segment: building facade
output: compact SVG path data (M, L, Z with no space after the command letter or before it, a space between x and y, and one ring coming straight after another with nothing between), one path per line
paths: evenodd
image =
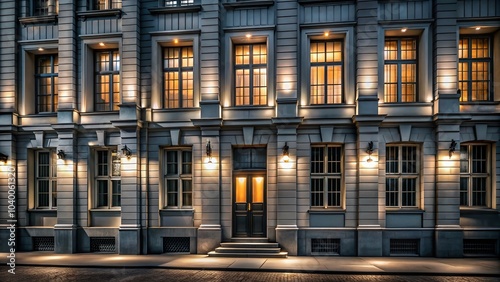
M449 257L500 254L500 2L489 0L350 0L340 1L306 0L245 1L185 0L165 1L97 0L1 0L0 5L0 156L5 157L0 182L1 243L8 239L9 191L15 188L16 247L21 251L52 250L56 253L108 251L123 254L144 254L177 252L206 253L232 238L264 238L277 243L291 255L387 256L406 255ZM3 252L10 248L2 243Z

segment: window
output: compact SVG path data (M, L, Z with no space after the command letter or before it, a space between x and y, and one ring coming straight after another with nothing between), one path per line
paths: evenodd
M179 208L192 207L193 190L192 187L192 155L191 148L187 149L167 150L165 152L165 157L164 161L165 165L164 186L164 206L167 208Z
M166 108L185 108L194 106L194 98L193 67L194 63L193 50L193 46L188 46L184 47L170 47L164 48L163 55L164 88L164 97L165 101L164 104Z
M56 15L58 12L58 0L33 0L32 3L32 15L35 16L39 16Z
M116 208L121 206L121 158L115 149L100 149L96 151L95 170L96 170L95 177L95 207L100 208Z
M194 4L194 0L166 0L165 3L165 7L172 7L183 6L192 5Z
M311 42L310 59L310 104L337 104L342 103L343 97L343 40L335 40L333 41L323 41Z
M465 206L487 206L487 193L489 185L489 147L488 145L474 144L468 145L460 145L460 205Z
M95 57L96 64L95 69L95 111L115 111L119 110L120 94L120 55L118 50L110 50L106 51L102 51L96 52Z
M417 145L388 145L386 149L386 207L417 207L417 200L419 181L419 151Z
M409 38L387 38L385 42L384 51L384 100L386 103L405 102L416 102L417 96L417 40Z
M93 9L98 10L118 9L121 9L122 7L122 1L120 0L95 0Z
M267 105L267 48L266 44L261 43L257 44L235 45L235 102L236 106L255 105Z
M56 162L55 151L36 151L35 156L35 168L36 172L35 183L35 204L37 209L53 209L57 208L57 169Z
M36 108L38 113L43 112L54 112L57 110L58 100L58 56L53 54L51 55L36 56L36 67L35 82L36 86L35 90L36 94Z
M458 81L461 94L460 101L464 102L471 101L490 101L491 74L492 56L491 57L490 38L488 37L470 37L460 36L458 51L459 52Z
M320 207L324 208L333 207L341 207L342 201L342 173L343 169L342 160L342 148L339 146L314 146L311 150L311 161L310 165L311 171L311 207Z

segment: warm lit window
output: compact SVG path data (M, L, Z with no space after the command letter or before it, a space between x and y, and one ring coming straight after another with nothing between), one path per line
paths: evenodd
M194 4L194 0L167 0L165 1L165 5L166 7L170 7L185 6Z
M340 40L335 40L333 41L325 41L311 42L310 59L310 104L337 104L342 103L343 97L343 42Z
M120 96L120 55L118 50L110 50L106 51L102 51L96 52L95 57L96 64L95 69L95 111L115 111L119 110Z
M35 163L36 174L35 181L35 198L36 208L43 209L55 209L57 206L57 171L56 162L55 151L36 151L35 154Z
M244 45L235 45L235 103L237 106L252 105L267 105L267 50L266 44L248 44Z
M184 47L168 47L163 49L164 92L165 106L167 108L185 108L194 106L193 93L194 95L193 68L194 61L193 54L193 47L189 46Z
M342 174L343 170L342 159L342 148L339 146L315 146L311 148L311 161L310 165L311 173L311 207L319 207L323 208L334 207L341 207L342 201Z
M94 5L94 9L97 10L120 9L122 8L122 0L95 0Z
M416 102L417 96L417 43L416 39L400 38L387 38L385 42L384 51L384 100L386 103L405 102Z
M189 149L167 150L165 151L164 160L165 167L164 182L164 204L165 208L175 208L192 207L193 192L192 179L192 153L190 147Z
M490 101L491 73L492 57L490 47L490 37L469 37L461 36L459 42L459 61L458 76L459 88L461 92L461 96L460 100L463 102L470 101Z
M479 145L473 144L471 145L460 145L460 205L465 206L487 206L488 197L487 193L489 185L489 150L489 145Z
M32 3L32 15L35 16L39 16L56 15L58 12L58 0L33 0Z
M386 149L386 207L417 207L417 201L419 182L419 148L415 145L388 145Z
M35 87L36 97L36 108L38 113L43 112L54 112L57 110L58 102L58 56L53 54L51 55L36 56L36 61Z
M95 208L117 208L121 206L121 159L116 150L104 149L106 150L96 150L95 161Z

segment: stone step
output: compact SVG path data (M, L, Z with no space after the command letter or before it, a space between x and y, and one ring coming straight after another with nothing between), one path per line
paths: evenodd
M210 257L232 257L239 258L237 257L248 258L287 258L287 252L271 253L221 253L213 251L212 251L208 253L209 258Z
M270 242L264 243L249 243L229 242L224 242L220 244L222 247L239 248L279 248L279 244L277 243L268 243Z
M278 253L282 250L279 248L253 248L233 247L219 247L215 249L215 252L220 253Z
M244 237L240 238L234 237L230 239L231 242L248 243L267 243L269 242L268 238L258 238Z

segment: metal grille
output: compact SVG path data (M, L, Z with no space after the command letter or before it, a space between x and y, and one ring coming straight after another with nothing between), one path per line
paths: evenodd
M419 255L419 239L390 239L390 255Z
M54 237L32 237L33 246L33 250L36 251L54 251Z
M315 254L328 254L339 255L340 253L340 239L324 238L314 238L312 239L311 240L311 252Z
M464 255L479 255L492 256L496 255L496 240L494 239L464 239L463 244L463 251Z
M189 253L190 251L190 237L163 237L163 252L166 253Z
M112 253L116 252L116 247L115 238L113 237L94 237L90 238L90 251L93 252L101 252Z

